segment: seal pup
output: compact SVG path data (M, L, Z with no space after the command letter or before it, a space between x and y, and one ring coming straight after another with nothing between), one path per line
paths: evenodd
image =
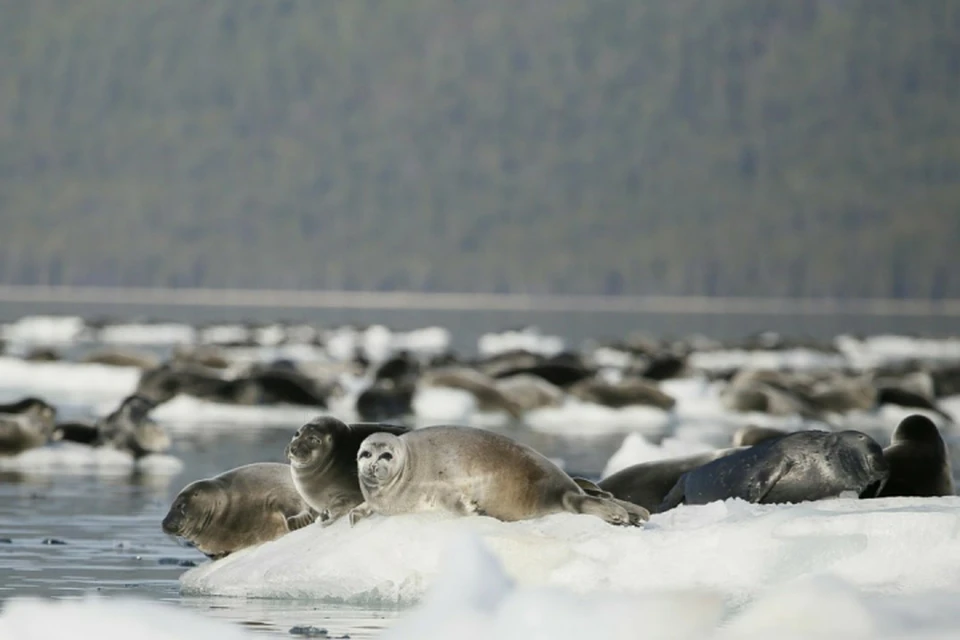
M212 478L198 480L185 486L175 498L161 524L164 533L186 539L209 558L218 559L238 550L276 539L289 532L288 518L309 510L295 487L287 464L267 462L250 464L229 470Z
M323 525L331 524L364 500L357 477L357 453L364 439L372 434L381 432L399 435L410 430L406 427L375 423L356 423L348 425L333 417L323 415L299 428L285 449L285 454L290 462L289 468L294 485L306 504L318 515ZM300 528L315 521L312 514L304 512L291 519L290 529Z
M608 498L587 494L580 485L538 452L503 435L471 427L453 426L434 426L408 432L400 436L378 432L364 440L357 455L360 485L365 501L351 510L349 517L351 525L372 514L392 515L439 510L462 515L487 515L503 521L530 519L561 512L591 514L611 524L638 526L650 516L645 509L612 501Z
M891 438L891 445L884 449L883 454L890 468L890 477L876 497L911 496L925 497L942 496L951 496L956 494L949 457L946 446L935 424L925 416L915 414L907 417L897 426Z
M862 497L874 497L889 477L889 468L880 445L866 434L856 431L829 432L821 431L801 431L761 443L706 464L683 474L664 499L658 510L662 512L681 504L706 504L713 501L738 498L754 503L794 503L835 497L852 490Z
M720 458L742 450L742 447L718 450L689 456L645 462L630 466L602 479L596 483L599 488L611 494L618 499L635 504L655 513L666 496L684 473Z
M55 425L56 409L44 400L34 397L27 397L13 403L0 405L0 455L16 455L24 451L45 445L53 433Z

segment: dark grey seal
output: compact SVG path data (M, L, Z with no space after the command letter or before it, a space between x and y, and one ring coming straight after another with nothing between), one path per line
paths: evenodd
M856 431L833 433L821 431L803 431L766 441L714 461L685 473L667 495L658 510L662 512L681 504L705 504L713 501L738 498L754 503L794 503L836 497L845 492L855 492L862 497L874 497L889 477L889 468L879 444L867 435Z
M13 403L0 405L0 455L15 455L27 450L45 445L52 435L55 427L56 409L44 400L34 397L27 397Z
M720 458L742 450L741 448L730 448L694 455L642 463L630 466L599 481L596 486L617 498L643 507L654 514L665 497L684 473Z
M348 425L333 417L326 416L317 418L298 429L284 451L290 462L290 471L293 483L305 502L319 517L322 524L329 525L363 501L357 473L357 454L363 440L372 434L384 432L399 435L410 431L407 427L375 423L356 423ZM290 528L297 529L314 522L314 514L306 511L290 519Z
M901 421L891 437L891 445L884 449L884 456L890 468L890 478L876 497L911 496L926 497L955 495L956 492L949 458L946 446L936 425L927 417L920 415L911 415Z

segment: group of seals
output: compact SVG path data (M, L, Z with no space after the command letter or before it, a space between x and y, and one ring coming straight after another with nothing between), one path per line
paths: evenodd
M926 416L915 414L902 420L892 435L890 446L884 449L868 435L855 431L830 432L820 431L789 432L765 427L747 427L734 434L733 447L703 454L634 465L601 480L597 486L618 498L639 504L653 512L662 512L682 504L702 504L715 500L738 498L757 503L798 502L828 498L852 491L862 498L909 496L926 497L955 495L955 488L946 446L935 424Z
M155 406L150 399L134 394L124 398L114 411L93 423L77 421L58 422L56 408L40 398L28 397L13 403L0 406L0 455L16 455L25 451L61 441L67 441L96 447L105 446L128 452L136 459L152 454L166 452L171 447L171 440L167 432L148 415Z
M249 465L186 486L176 497L162 525L164 532L185 538L210 557L218 558L242 548L273 539L315 522L327 527L347 514L350 527L373 514L388 516L437 510L463 516L484 515L508 522L536 518L559 512L593 515L612 525L639 526L654 512L662 512L682 504L701 504L735 497L756 503L786 503L834 498L851 492L860 497L953 495L954 487L946 448L936 426L923 415L911 415L899 424L886 450L866 434L856 431L802 431L789 433L767 428L751 428L736 434L734 447L688 457L634 465L596 483L569 475L532 448L501 434L465 426L438 425L415 430L382 423L346 423L326 415L299 427L284 451L290 464L264 463Z
M638 526L650 517L647 509L618 499L586 481L575 480L538 452L505 436L472 427L438 426L412 431L406 427L377 423L346 423L326 415L299 427L284 451L290 464L257 463L189 484L178 493L161 525L165 533L183 538L212 558L219 558L240 549L274 539L315 522L327 527L349 513L350 525L374 513L386 515L440 510L462 515L487 515L507 522L564 512L594 515L613 525Z

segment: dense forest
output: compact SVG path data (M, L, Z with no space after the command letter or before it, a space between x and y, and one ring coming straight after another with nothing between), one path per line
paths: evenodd
M0 283L259 287L490 292L830 296L960 297L960 2L953 0L179 0L0 0Z

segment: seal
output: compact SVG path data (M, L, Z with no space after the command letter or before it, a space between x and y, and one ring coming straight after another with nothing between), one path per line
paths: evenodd
M666 496L684 473L720 458L742 450L742 448L729 448L688 456L640 463L626 468L603 479L596 483L600 489L608 492L618 499L635 504L655 513Z
M831 498L852 491L863 497L874 497L889 477L889 468L880 445L866 434L856 431L829 432L821 431L801 431L763 442L701 466L685 473L667 495L657 511L663 512L680 504L702 504L730 498L739 498L754 503L791 503Z
M512 418L519 419L523 416L523 408L499 389L494 379L478 371L463 367L440 368L428 372L421 378L420 383L425 386L442 387L461 389L470 393L476 398L478 408L482 411L493 411L502 410L507 412Z
M645 509L587 493L580 485L538 452L503 435L471 427L441 425L411 431L399 436L386 433L374 433L363 442L357 455L360 485L365 501L350 511L349 517L351 525L372 514L393 515L426 511L445 511L460 515L487 515L503 521L524 520L562 512L594 515L611 524L638 526L650 516Z
M289 532L288 519L309 509L297 491L290 474L289 465L278 463L254 463L229 470L212 478L198 480L187 485L179 492L162 522L162 529L166 534L184 538L209 557L218 559L241 549L276 539Z
M496 381L496 386L500 393L525 412L544 407L557 407L563 404L565 395L564 391L539 377L525 374L520 374Z
M946 446L936 425L927 417L917 414L907 417L899 423L892 436L890 446L884 449L883 454L890 468L890 478L876 497L911 496L926 497L955 495L956 491Z
M284 451L290 462L290 471L293 483L302 498L314 513L301 512L289 522L292 529L300 528L314 522L314 514L318 514L322 524L330 525L364 500L357 476L357 453L364 439L375 433L403 434L410 430L406 427L375 423L356 423L348 425L333 417L323 415L299 428Z
M597 378L589 378L575 383L568 388L568 393L584 401L594 403L613 408L619 408L635 405L644 405L656 407L669 412L675 405L677 400L659 389L656 383L637 378L626 378L613 384Z
M45 445L52 435L55 427L56 409L44 400L36 397L27 397L13 403L0 405L0 455L16 455L24 451Z
M157 406L152 399L136 394L125 397L117 409L98 422L96 426L100 434L95 444L112 446L117 449L128 451L137 459L150 454L157 454L167 452L171 445L171 439L163 427L155 422L148 414Z

